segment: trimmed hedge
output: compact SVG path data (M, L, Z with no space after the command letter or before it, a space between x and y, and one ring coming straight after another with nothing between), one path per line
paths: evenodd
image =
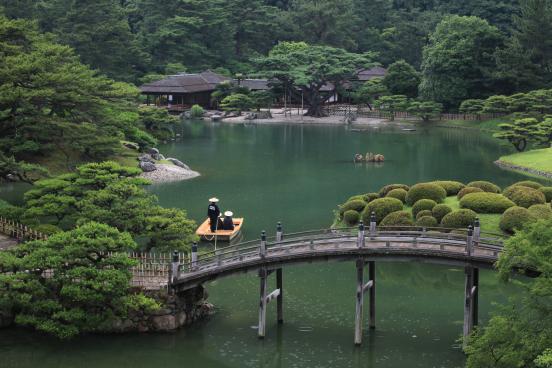
M375 199L379 198L379 194L377 193L365 193L367 194L362 194L353 196L348 199L347 202L355 200L361 200L366 202L367 203L368 203Z
M474 187L479 188L486 192L495 193L500 193L502 189L498 186L490 182L486 181L474 181L467 184L467 187Z
M365 224L368 224L370 221L371 212L375 212L376 217L376 221L379 223L389 214L393 212L399 211L403 209L403 204L399 199L386 197L377 199L369 203L365 208L362 214L362 219Z
M536 219L530 214L529 210L523 207L512 207L505 211L501 218L499 225L500 229L505 232L510 233L514 233L514 231L521 229L524 225Z
M512 186L521 186L528 187L534 189L539 189L544 186L538 182L526 180L528 181L523 181L517 182L511 185Z
M412 205L421 199L429 199L433 200L438 203L442 202L446 197L446 191L440 186L435 184L429 183L420 183L411 187L407 194L406 201L407 205Z
M468 209L461 209L452 212L444 216L440 224L447 228L466 228L470 225L472 225L477 217L477 213L472 210Z
M51 224L41 224L39 225L34 227L33 230L37 230L36 231L49 236L63 231L62 229L55 225Z
M387 215L380 224L382 226L413 226L414 224L411 214L406 211L396 211Z
M448 196L452 196L458 194L459 191L466 187L463 183L456 181L435 181L430 183L436 184L442 187L446 191L447 195Z
M509 208L515 206L516 204L501 194L485 192L481 193L471 193L464 196L460 201L460 207L470 209L478 213L497 213L501 214Z
M440 223L443 218L449 213L452 212L452 208L445 204L437 204L432 210L432 216L436 218L437 222Z
M547 204L537 204L529 207L528 210L531 215L538 219L546 219L552 217L552 208Z
M392 190L387 193L386 197L389 197L398 199L402 202L404 203L406 199L407 191L401 188L397 188Z
M427 216L433 216L432 211L430 210L422 210L418 212L415 217L416 219L416 220L422 217Z
M343 215L343 220L346 225L352 226L358 223L360 219L360 213L354 210L347 210Z
M457 195L458 200L462 199L465 195L472 193L479 193L484 192L481 188L473 187L466 187L462 189Z
M535 204L543 204L546 202L546 198L544 194L540 191L535 189L523 186L510 186L504 190L503 194L517 205L521 207L527 208Z
M380 197L386 197L389 192L395 189L403 189L407 191L411 188L407 185L403 184L391 184L385 186L380 189L379 194Z
M545 195L546 202L551 202L552 200L552 187L542 187L538 189Z
M436 218L432 216L422 216L416 220L416 226L425 227L436 227L438 226L438 222Z
M423 210L430 210L430 211L437 205L436 201L429 199L421 199L416 202L412 207L412 213L415 218L417 218L418 213Z
M356 199L356 200L349 201L340 206L339 211L339 212L341 216L342 217L344 213L350 210L353 210L357 212L362 212L367 205L366 201Z

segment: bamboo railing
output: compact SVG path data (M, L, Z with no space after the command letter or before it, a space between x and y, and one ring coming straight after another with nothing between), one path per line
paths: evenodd
M17 240L19 242L35 240L47 240L48 236L29 227L20 223L0 217L0 234L3 234Z

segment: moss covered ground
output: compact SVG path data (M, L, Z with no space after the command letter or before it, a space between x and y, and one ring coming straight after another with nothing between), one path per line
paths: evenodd
M501 157L500 161L511 164L525 167L536 170L552 173L552 148L547 148L543 149L537 149L513 154Z

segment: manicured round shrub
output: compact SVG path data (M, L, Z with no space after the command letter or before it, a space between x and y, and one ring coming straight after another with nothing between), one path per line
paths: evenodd
M470 225L472 225L477 217L477 213L472 210L468 209L461 209L452 212L444 216L440 224L447 228L466 228Z
M394 189L387 193L386 197L389 197L398 199L402 202L404 203L406 199L407 191L401 188L396 188L398 189Z
M432 210L432 216L436 218L437 222L440 223L443 218L449 213L452 212L452 208L445 204L437 204Z
M379 198L379 194L377 193L371 192L363 195L363 198L365 202L369 203L374 200Z
M477 193L484 192L481 188L475 187L466 187L459 191L459 192L457 195L458 200L462 199L465 195L472 193Z
M416 215L416 220L422 217L427 216L433 216L431 210L420 210Z
M49 236L59 232L60 232L64 231L57 226L50 224L42 224L37 226L33 227L33 231L34 230L45 235Z
M512 207L505 211L501 218L499 225L500 229L505 232L510 233L520 229L528 223L536 219L530 214L529 210L523 207Z
M387 198L381 198L374 200L367 205L364 210L362 214L362 219L365 224L369 224L370 220L371 213L374 212L376 216L376 221L379 223L389 214L393 212L399 211L403 209L403 204L399 199L393 198L385 197Z
M503 194L517 205L521 207L527 208L535 204L544 204L546 201L545 195L539 190L523 186L510 186L504 190Z
M436 227L438 226L438 222L437 219L432 216L422 216L416 220L416 226L425 227Z
M407 185L403 184L391 184L385 186L380 189L379 194L380 197L386 197L389 192L395 189L403 189L407 191L411 188Z
M413 226L414 224L411 214L405 211L397 211L389 214L384 218L380 225L383 226Z
M456 181L433 181L435 182L430 182L441 186L446 191L447 195L448 196L452 196L458 194L459 191L466 187L463 183Z
M343 219L344 223L350 226L354 225L358 223L360 219L360 213L354 210L346 210L343 215Z
M546 202L551 202L552 200L552 187L542 187L538 189L545 195Z
M535 204L537 205L533 205L528 208L529 213L537 219L546 219L552 217L552 208L547 204Z
M502 189L498 186L490 182L486 181L474 181L467 184L467 187L474 187L479 188L486 192L496 193L500 193Z
M191 107L190 112L191 117L198 118L203 116L204 114L204 109L199 105L195 104Z
M471 193L464 196L460 201L460 207L470 209L478 213L496 213L501 214L507 209L516 205L515 203L501 194L485 192L481 193Z
M406 201L407 205L412 205L421 199L430 199L438 203L442 202L446 197L446 191L440 186L435 184L429 183L420 183L411 187L407 194Z
M344 216L343 215L346 211L353 210L359 213L363 211L367 204L365 201L356 199L356 200L349 201L340 206L339 211L341 216Z
M423 210L430 210L430 211L437 205L436 201L429 199L421 199L416 202L412 207L412 213L415 218L416 218L419 212Z
M534 189L538 189L542 187L543 187L543 185L537 182L533 181L521 181L513 184L510 186L521 186L528 187Z

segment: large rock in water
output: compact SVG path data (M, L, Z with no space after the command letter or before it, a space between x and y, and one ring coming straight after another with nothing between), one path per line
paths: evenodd
M179 160L174 158L167 158L166 160L171 162L176 166L183 168L187 170L190 170L190 168L185 164Z
M148 154L145 154L138 157L138 161L143 162L147 162L154 163L154 161L152 157Z
M143 172L151 172L156 170L157 169L154 163L149 162L145 161L140 161L139 165L140 169L142 169Z

